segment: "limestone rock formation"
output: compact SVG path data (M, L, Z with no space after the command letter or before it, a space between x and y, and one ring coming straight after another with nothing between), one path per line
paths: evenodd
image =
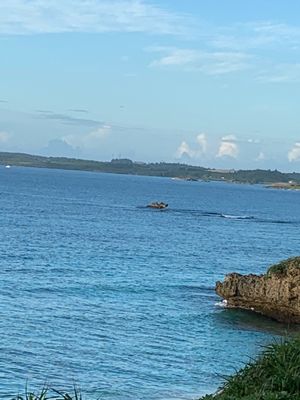
M269 268L266 274L262 275L243 275L236 273L228 274L225 278L224 282L216 282L216 293L228 302L226 306L252 310L282 322L291 323L300 323L300 257L295 257L284 261Z

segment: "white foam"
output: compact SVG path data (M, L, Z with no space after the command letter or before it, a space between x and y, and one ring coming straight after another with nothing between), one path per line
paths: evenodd
M225 298L223 301L215 303L215 306L223 308L226 308L228 306L227 301Z
M223 219L224 218L233 219L245 219L249 217L245 216L233 215L222 214Z

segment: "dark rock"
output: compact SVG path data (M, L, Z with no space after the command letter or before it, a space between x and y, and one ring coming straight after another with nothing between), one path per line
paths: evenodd
M224 282L216 282L216 293L227 301L227 306L241 308L255 311L279 321L289 323L300 323L300 257L296 257L284 261L271 267L265 275L243 275L236 273L232 273L226 276Z

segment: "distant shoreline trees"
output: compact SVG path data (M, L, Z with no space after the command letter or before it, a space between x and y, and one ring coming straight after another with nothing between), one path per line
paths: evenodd
M90 171L108 173L154 176L178 178L187 180L220 181L255 184L261 184L284 183L294 186L300 185L300 173L283 173L277 170L264 170L260 169L250 170L224 170L207 168L178 163L168 163L164 162L154 163L135 162L129 159L113 159L107 162L69 158L65 157L47 157L22 153L16 153L0 152L0 165L45 168Z

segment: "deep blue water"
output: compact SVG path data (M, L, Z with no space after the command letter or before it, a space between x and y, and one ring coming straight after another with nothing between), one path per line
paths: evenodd
M215 305L219 300L214 291L215 282L231 271L262 273L271 264L285 258L299 254L300 192L267 189L257 186L179 181L163 178L129 176L69 171L0 167L1 232L0 327L0 398L8 398L24 390L27 379L30 389L39 388L46 382L57 388L69 389L75 381L88 399L192 399L217 388L224 374L231 373L275 335L282 334L286 328L270 320L245 312L223 309ZM162 211L147 209L144 205L155 200L169 202L169 209Z

